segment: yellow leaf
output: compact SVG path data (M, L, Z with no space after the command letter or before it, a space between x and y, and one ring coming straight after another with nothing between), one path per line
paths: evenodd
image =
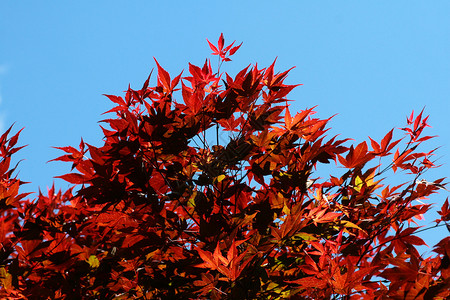
M188 207L195 207L195 199L197 195L197 191L194 191L190 197L188 201Z
M282 211L284 214L289 215L290 215L290 210L288 206L284 203L284 205Z
M272 282L269 282L267 289L268 290L273 290L279 286L277 283L270 281Z
M98 268L100 264L99 260L98 259L95 255L91 255L88 260L89 265L93 268Z
M346 220L342 221L343 226L346 227L355 228L359 230L363 231L359 226L349 221L344 221Z
M364 179L358 176L355 178L354 189L358 192L360 192L363 186L369 187L373 190L377 189L383 185L379 185L377 184L383 180L379 180L375 182L374 183L375 173L375 169L369 176L363 175Z
M292 237L295 239L299 239L299 238L306 241L313 241L318 239L314 236L314 235L302 232L296 234Z
M0 281L3 287L7 290L9 290L11 287L12 279L12 275L6 271L7 270L3 267L1 268L0 269Z
M217 176L216 178L216 182L220 182L224 180L226 177L226 176L222 174L222 175Z
M357 192L361 192L360 191L362 187L363 182L361 178L358 175L355 180L355 184L354 188Z
M286 172L280 172L279 175L282 176L288 176L286 177L291 178L292 176L293 175Z

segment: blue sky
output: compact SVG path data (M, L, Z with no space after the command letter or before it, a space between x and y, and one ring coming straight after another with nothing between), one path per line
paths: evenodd
M277 57L277 70L282 71L296 65L287 81L292 84L303 83L291 93L292 112L316 105L319 116L325 118L336 114L331 123L331 133L361 141L369 136L380 140L392 127L403 127L411 110L420 111L424 106L432 127L426 134L440 136L427 144L426 150L441 146L436 155L443 167L427 174L430 180L448 176L450 172L450 117L450 34L449 1L158 1L0 1L0 126L3 130L16 121L15 130L25 127L20 142L29 146L17 154L16 159L25 159L20 166L20 179L33 182L24 189L29 191L44 190L53 183L53 176L68 173L69 164L48 161L60 155L52 146L78 145L81 137L90 144L100 146L102 134L97 122L104 118L101 114L111 108L111 103L101 94L121 94L129 85L139 89L154 66L153 56L172 74L187 70L188 62L201 65L211 54L205 38L216 41L222 31L227 41L237 40L244 43L231 62L224 66L223 71L234 73L251 63L266 67ZM440 207L448 193L430 199ZM434 240L440 239L449 233L442 231L433 231ZM55 180L57 187L68 187L63 181Z

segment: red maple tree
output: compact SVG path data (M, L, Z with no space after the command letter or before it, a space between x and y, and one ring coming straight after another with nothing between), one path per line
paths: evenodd
M295 86L284 83L289 71L276 73L273 64L263 70L255 66L245 68L234 77L220 72L220 68L241 46L226 45L222 34L217 46L208 41L214 55L218 55L219 69L213 70L208 59L202 67L189 64L189 76L172 78L157 61L157 86L150 86L150 75L140 90L127 89L125 97L106 95L116 105L109 111L115 117L104 120L104 145L97 148L82 141L78 147L60 147L66 154L54 160L71 162L72 172L59 177L74 185L66 191L51 190L34 198L19 192L22 182L13 174L17 167L10 167L10 157L22 147L16 147L19 133L10 137L11 127L0 139L0 229L0 295L5 299L282 299L444 299L450 295L450 237L445 238L434 247L434 256L422 257L416 247L426 243L416 235L421 229L413 222L431 208L420 200L444 188L443 178L432 181L421 180L422 174L436 165L430 160L434 151L418 150L431 137L422 135L429 118L413 113L407 120L404 139L393 139L394 131L389 131L382 140L352 144L352 140L326 136L329 119L316 119L312 107L292 115L286 97ZM450 219L450 206L446 199L435 226L445 226ZM323 178L316 177L323 164L336 163L335 173ZM404 183L392 187L386 183L388 177L406 173Z

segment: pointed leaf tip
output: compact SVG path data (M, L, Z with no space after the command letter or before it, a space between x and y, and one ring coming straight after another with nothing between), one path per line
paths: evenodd
M224 44L224 40L223 33L221 33L221 34L218 41L219 50L220 52L223 48Z

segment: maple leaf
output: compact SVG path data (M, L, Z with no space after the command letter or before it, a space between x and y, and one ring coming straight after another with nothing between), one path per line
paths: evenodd
M192 115L196 115L201 111L203 104L203 97L202 93L193 90L183 84L182 85L182 93L183 99L186 105L186 108L190 111Z
M157 60L154 58L155 61L157 65L158 71L158 86L162 88L162 91L167 94L171 94L174 90L174 89L178 84L181 78L182 72L171 81L170 75L169 74L165 69L161 67Z
M223 61L230 61L232 60L228 57L234 55L237 50L241 47L242 43L238 46L232 47L234 45L235 41L233 42L229 45L224 48L225 41L222 32L218 40L217 47L214 45L207 39L208 44L212 51L212 55L219 55L219 56L222 60Z
M346 157L345 158L340 155L338 155L338 159L341 164L347 168L351 169L365 164L365 163L373 158L373 154L369 153L368 152L368 148L366 142L363 142L359 144L354 148L352 144Z
M243 116L240 116L240 117L236 119L233 114L232 116L228 119L224 119L218 120L218 122L226 131L239 132L240 130L240 125L243 124L244 120Z
M309 216L313 219L314 224L321 223L326 223L334 221L336 218L342 215L342 213L334 212L327 212L328 208L326 208L316 207L309 212Z

